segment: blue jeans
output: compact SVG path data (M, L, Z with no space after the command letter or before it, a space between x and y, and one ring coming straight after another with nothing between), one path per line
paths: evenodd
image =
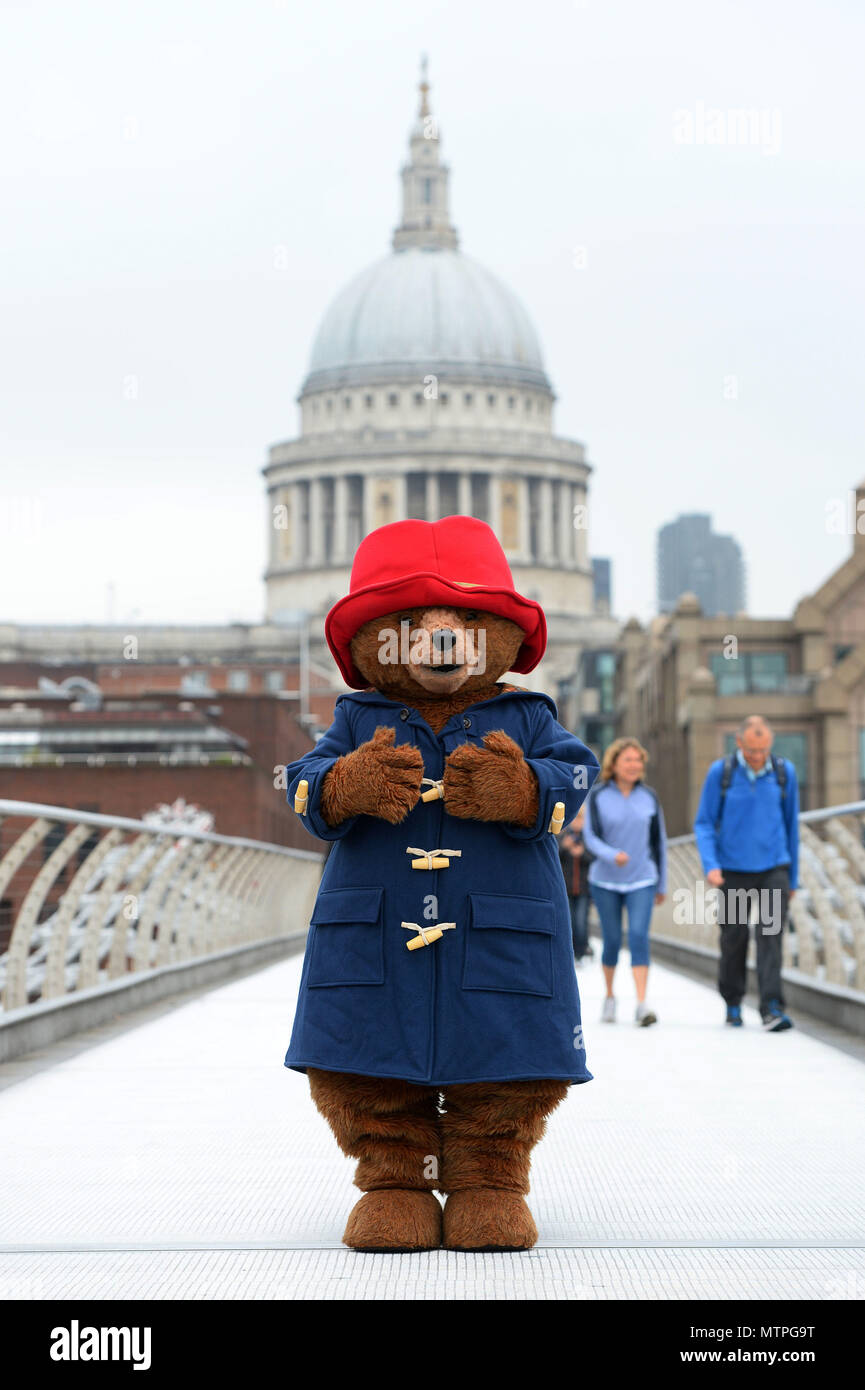
M617 965L622 936L622 904L627 902L628 922L628 941L632 966L649 966L649 930L655 893L657 889L657 884L625 892L590 884L591 895L597 907L601 923L603 942L602 965L612 967Z
M574 896L569 895L569 904L571 912L573 947L574 954L577 959L581 959L586 953L588 946L588 916L589 898L587 892Z

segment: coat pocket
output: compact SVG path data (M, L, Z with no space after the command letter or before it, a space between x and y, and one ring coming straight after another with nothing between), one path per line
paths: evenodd
M546 996L553 995L553 939L555 935L556 905L552 900L499 894L470 894L470 924L467 932L462 988L472 990L489 990Z
M312 934L307 982L308 987L324 987L344 985L381 985L384 981L382 907L383 887L323 890L319 893L311 920Z

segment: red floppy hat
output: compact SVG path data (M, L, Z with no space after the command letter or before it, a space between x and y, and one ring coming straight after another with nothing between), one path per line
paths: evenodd
M349 594L336 603L325 618L325 633L328 645L348 686L365 689L369 683L354 666L350 650L350 641L365 623L402 607L439 606L481 609L512 620L527 634L511 669L522 674L533 670L544 654L547 634L544 614L541 605L518 594L503 550L490 525L472 516L454 515L432 523L415 519L396 522L375 529L362 541L356 553L351 574Z

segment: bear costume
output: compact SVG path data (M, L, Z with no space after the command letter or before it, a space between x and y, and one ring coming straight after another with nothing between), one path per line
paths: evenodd
M312 835L332 842L311 920L286 1067L307 1073L312 1096L344 1152L358 1161L354 1182L364 1194L350 1213L343 1242L357 1250L526 1250L538 1239L526 1200L531 1151L570 1085L588 1082L568 906L554 831L573 820L600 768L592 751L559 724L549 696L499 681L505 671L529 672L541 661L547 630L540 605L516 593L507 560L491 527L473 516L451 516L433 523L409 519L371 531L357 550L348 594L332 608L325 622L327 642L352 693L337 697L332 725L310 752L286 767L288 800Z

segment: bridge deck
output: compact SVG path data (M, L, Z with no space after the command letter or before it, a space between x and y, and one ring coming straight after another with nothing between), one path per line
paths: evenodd
M862 1062L800 1031L765 1036L752 1009L739 1032L723 1028L721 999L711 988L653 965L650 994L661 1023L647 1030L634 1027L630 971L620 970L620 1024L600 1025L600 968L594 961L579 972L592 1083L572 1089L535 1156L532 1199L542 1241L530 1254L357 1255L339 1244L345 1218L358 1193L351 1184L352 1163L341 1155L308 1096L305 1078L282 1067L300 968L299 956L170 1007L134 1027L106 1029L84 1050L48 1053L41 1071L22 1068L0 1092L0 1297L194 1299L378 1298L517 1299L847 1299L865 1295L865 1189L860 1176L865 1137Z

